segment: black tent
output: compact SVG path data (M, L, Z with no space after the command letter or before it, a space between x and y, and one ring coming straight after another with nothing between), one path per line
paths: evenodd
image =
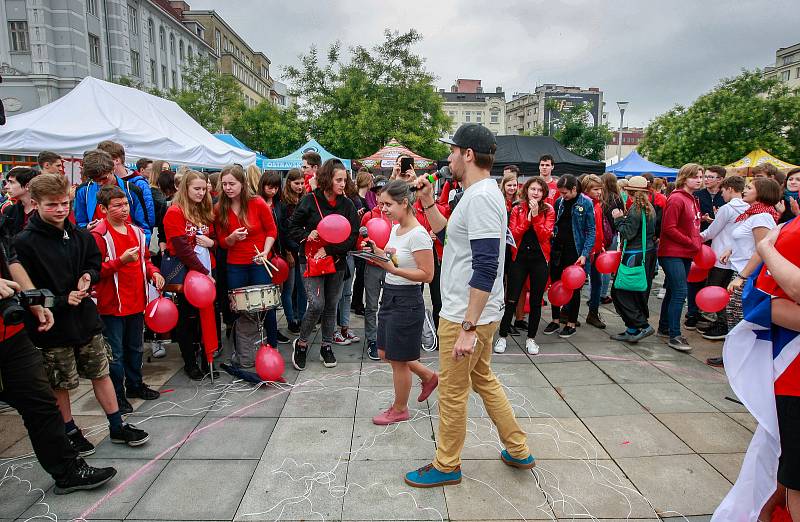
M501 176L504 166L515 165L519 167L523 176L538 175L539 158L543 155L548 154L554 158L555 167L553 175L570 174L577 175L591 173L600 175L605 172L605 163L586 159L573 153L560 144L557 140L550 136L496 136L498 146L492 171L493 175Z

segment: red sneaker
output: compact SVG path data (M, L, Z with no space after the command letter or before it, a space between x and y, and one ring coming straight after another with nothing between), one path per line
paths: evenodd
M403 412L398 412L392 407L372 418L373 423L377 425L388 425L409 420L410 417L408 408Z
M438 373L434 373L432 378L428 381L422 383L422 389L420 394L418 397L418 402L422 402L426 400L431 394L438 385Z

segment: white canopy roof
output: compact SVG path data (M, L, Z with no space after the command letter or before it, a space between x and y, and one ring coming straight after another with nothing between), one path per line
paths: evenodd
M193 119L175 103L135 89L87 77L65 96L38 109L9 118L5 126L0 127L0 153L24 155L36 155L43 150L50 150L66 156L82 157L85 151L93 149L104 139L121 143L125 147L127 163L143 157L202 167L220 167L233 163L239 163L246 166L255 162L256 153L234 147L216 138Z

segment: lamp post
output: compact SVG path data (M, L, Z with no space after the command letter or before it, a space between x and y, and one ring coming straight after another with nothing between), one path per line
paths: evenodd
M621 161L622 149L623 129L624 113L629 103L628 101L618 101L617 103L620 113L620 122L617 151L618 161Z

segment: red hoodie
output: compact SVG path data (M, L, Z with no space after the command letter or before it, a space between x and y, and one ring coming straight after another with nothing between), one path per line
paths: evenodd
M669 196L663 212L658 253L658 257L677 257L687 259L692 259L699 252L702 242L700 234L700 211L698 202L693 195L681 189L676 189Z
M603 251L605 243L603 229L603 211L601 202L592 198L589 198L593 201L595 220L595 242L591 254L595 255Z
M555 222L555 212L552 206L547 203L545 205L546 211L538 213L531 222L528 218L529 210L527 202L521 201L512 209L509 223L509 227L516 245L520 245L523 237L527 230L532 226L537 238L545 258L549 263L551 248L551 239ZM515 260L517 255L517 248L512 248L512 260Z

